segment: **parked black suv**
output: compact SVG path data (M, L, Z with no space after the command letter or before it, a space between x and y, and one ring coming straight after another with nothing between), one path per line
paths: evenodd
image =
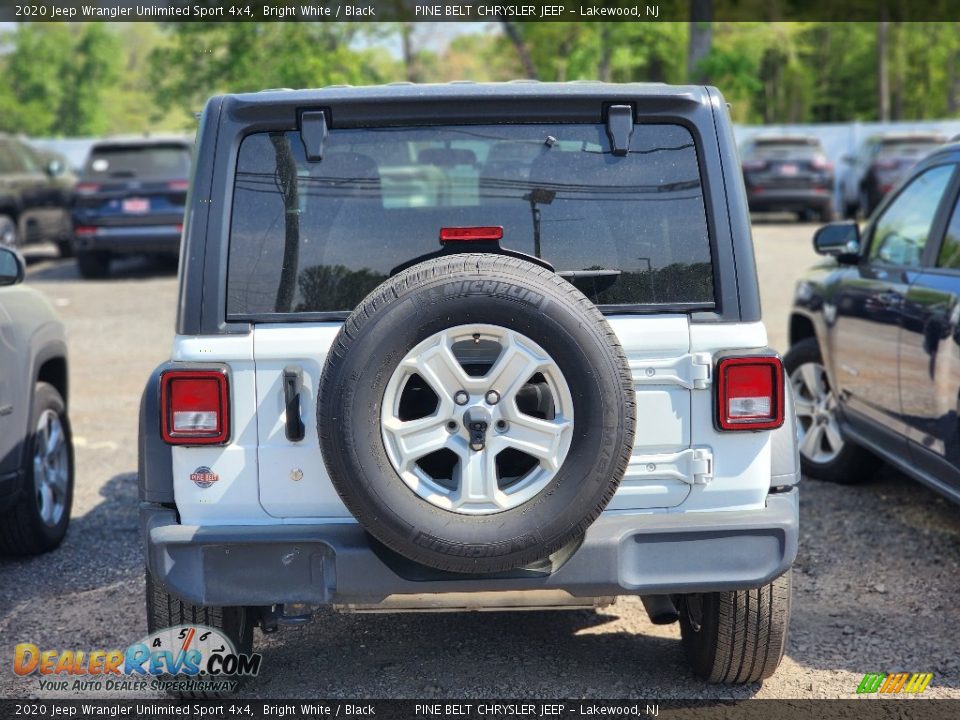
M62 256L71 252L69 210L73 192L73 178L62 159L48 156L11 136L0 134L0 245L16 248L29 244L49 241L56 243Z
M854 222L836 223L821 228L813 238L817 251L832 258L810 271L798 284L790 326L791 349L784 361L794 388L801 436L801 461L806 474L846 484L870 475L879 457L956 501L960 501L960 258L960 143L941 148L914 168L905 182L881 204L862 232Z
M795 211L801 219L811 216L825 223L833 218L833 200L834 168L827 158L819 140L812 136L760 136L750 140L741 148L742 166L750 211Z
M80 273L89 279L108 275L111 258L117 255L145 254L176 255L179 249L191 162L192 140L184 138L140 138L100 141L92 147L80 181L77 185L73 221L74 241Z

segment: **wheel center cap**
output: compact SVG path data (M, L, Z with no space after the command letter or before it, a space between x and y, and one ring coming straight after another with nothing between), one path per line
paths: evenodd
M487 431L492 422L492 416L489 410L481 406L473 406L464 413L464 425L469 435L469 444L471 449L475 451L482 451L485 447Z

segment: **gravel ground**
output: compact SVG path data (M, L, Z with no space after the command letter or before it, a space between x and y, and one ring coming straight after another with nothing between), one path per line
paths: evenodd
M651 626L637 600L627 597L600 611L349 616L323 612L312 624L256 639L264 658L261 676L244 692L252 697L441 697L850 698L865 672L921 671L935 674L926 696L960 698L960 667L955 638L960 612L954 599L960 561L960 513L943 499L888 468L866 484L850 488L805 481L801 494L801 544L795 571L792 631L786 657L778 673L765 683L731 688L704 684L689 675L681 655L678 627ZM60 650L124 647L145 634L142 558L136 520L136 444L138 399L150 370L168 355L172 336L176 283L173 270L134 260L124 264L110 281L82 282L72 264L39 250L31 252L30 282L54 301L68 326L72 366L71 414L75 430L78 478L72 526L62 549L33 560L0 560L0 697L73 696L39 690L36 678L17 678L9 668L14 645L22 641ZM786 320L795 276L817 259L809 245L814 226L765 222L754 227L765 315L773 347L786 350Z

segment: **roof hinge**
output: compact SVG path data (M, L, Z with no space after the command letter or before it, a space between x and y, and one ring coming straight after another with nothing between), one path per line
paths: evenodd
M610 105L607 110L606 128L611 144L611 151L614 156L624 156L628 154L631 137L634 129L633 110L632 105Z
M300 137L305 149L306 159L310 161L320 161L323 157L324 147L328 132L328 126L326 113L320 109L315 111L303 111L300 116Z

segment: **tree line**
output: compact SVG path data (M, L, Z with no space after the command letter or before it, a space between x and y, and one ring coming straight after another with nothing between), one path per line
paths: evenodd
M37 136L65 136L191 128L206 98L215 93L252 91L275 87L315 87L333 84L361 85L396 81L439 82L461 79L492 81L527 77L545 81L596 80L623 82L708 83L719 87L730 103L735 121L746 123L784 123L940 119L960 115L960 23L906 22L841 23L801 22L526 23L503 20L451 38L448 25L424 23L242 23L18 24L0 37L0 130Z

